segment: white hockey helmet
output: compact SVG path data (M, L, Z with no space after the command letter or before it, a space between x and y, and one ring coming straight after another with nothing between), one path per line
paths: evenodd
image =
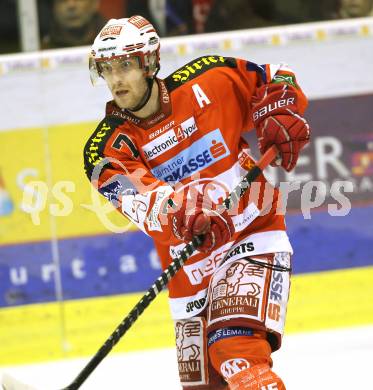
M160 65L159 59L160 43L159 37L154 27L148 20L141 16L133 16L129 18L110 19L98 34L91 48L91 52L89 61L89 65L91 80L94 86L101 79L100 62L108 61L121 60L129 57L133 57L137 58L140 68L143 69L147 78L154 78L159 69Z

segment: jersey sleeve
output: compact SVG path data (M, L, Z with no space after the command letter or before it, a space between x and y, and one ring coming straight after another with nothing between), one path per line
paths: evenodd
M245 131L253 129L254 125L252 118L252 114L251 103L252 97L256 95L256 91L262 86L268 84L287 84L289 88L295 91L297 98L297 106L298 114L303 115L307 107L308 101L297 81L296 76L292 70L285 64L265 64L261 65L241 59L234 59L235 65L230 68L236 91L238 91L242 101L242 107L245 107L245 116L244 127ZM231 62L234 60L232 59L226 59Z
M167 222L166 210L168 197L175 191L170 185L155 178L137 156L135 147L130 138L122 132L118 133L115 121L106 118L99 125L87 143L84 149L84 164L85 172L92 185L107 199L112 203L115 208L144 232L156 240L166 243L173 243L173 236ZM118 135L124 134L123 138L125 142L118 152L110 146L114 140L118 139Z

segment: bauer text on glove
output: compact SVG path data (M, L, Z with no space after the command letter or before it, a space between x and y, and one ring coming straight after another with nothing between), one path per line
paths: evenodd
M309 142L310 136L310 129L308 123L299 113L297 102L298 97L294 87L292 87L287 84L266 84L259 88L253 99L252 111L253 113L253 121L256 128L260 152L263 154L266 150L274 144L279 150L281 161L281 166L287 171L291 171L295 166L301 149Z

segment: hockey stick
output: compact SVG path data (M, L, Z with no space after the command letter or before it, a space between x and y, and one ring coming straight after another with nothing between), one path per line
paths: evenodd
M178 257L174 259L171 263L161 274L130 312L117 327L111 335L72 382L62 390L78 390L95 369L108 354L132 325L149 305L164 288L176 273L184 264L202 242L202 237L195 236L190 243L186 244ZM276 147L273 146L266 151L254 167L250 169L240 182L221 204L228 210L240 199L254 181L262 172L276 157L278 152ZM22 390L22 388L15 387L4 387L5 390Z

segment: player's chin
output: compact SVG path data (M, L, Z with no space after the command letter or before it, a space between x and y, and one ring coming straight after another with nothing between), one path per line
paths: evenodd
M132 106L131 102L128 98L122 97L116 97L114 98L115 102L119 108L124 109L130 109L131 105Z
M116 104L122 109L127 109L125 110L133 111L133 109L140 103L135 99L131 98L128 96L129 97L115 98L115 100Z

